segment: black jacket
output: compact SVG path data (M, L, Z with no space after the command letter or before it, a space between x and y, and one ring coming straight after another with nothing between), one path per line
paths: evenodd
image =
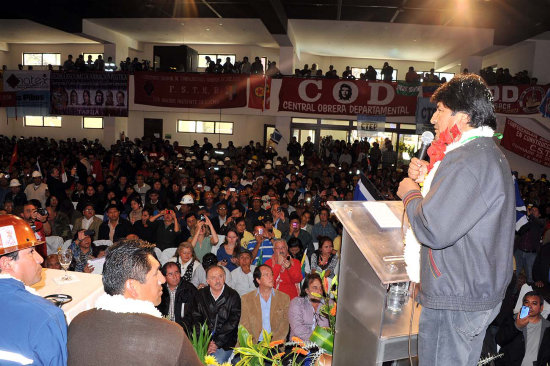
M182 326L185 331L190 328L192 324L185 323L183 314L182 313L182 304L185 304L183 311L184 314L190 311L189 307L192 300L197 297L198 292L194 285L182 279L181 280L176 290L174 308L175 321ZM161 312L163 316L167 316L169 314L170 296L167 285L166 283L162 285L163 291L161 298L161 302L156 308Z
M212 339L218 347L228 350L235 346L237 342L238 329L241 313L241 300L239 294L226 284L224 290L216 302L211 294L209 286L200 289L191 303L191 311L185 313L185 323L192 324L198 333L198 328L206 321L209 329L213 334Z
M532 275L534 281L541 281L547 286L549 282L550 260L550 243L546 243L546 244L542 246L538 252L533 266L533 270Z
M132 227L130 223L125 219L119 218L118 224L115 228L115 231L113 237L113 242L117 242L118 240L123 239L129 234L132 233ZM108 225L108 221L102 223L99 228L99 232L98 237L99 240L109 240L109 232L110 230Z
M515 325L514 317L508 317L507 321L503 324L501 326L496 336L497 343L502 347L501 352L505 354L502 360L499 364L510 366L520 366L522 362L525 352L525 338L526 330L524 327L523 331L517 329ZM550 362L550 321L542 319L541 337L537 359L533 366L543 366Z

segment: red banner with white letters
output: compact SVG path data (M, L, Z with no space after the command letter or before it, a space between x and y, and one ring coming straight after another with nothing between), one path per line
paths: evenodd
M534 85L493 85L489 87L493 95L495 111L496 113L513 114L534 114L539 113L539 107L550 86Z
M135 87L135 95L134 102L140 104L169 107L192 108L226 108L245 107L247 102L247 75L229 74L168 73L158 72L137 72L134 77Z
M396 83L378 82L370 82L359 80L325 79L309 79L290 77L285 77L282 81L279 97L279 111L287 111L303 113L343 115L356 115L360 114L394 116L415 116L417 97L409 95L401 95Z
M523 127L512 120L507 118L503 137L501 141L501 146L525 158L545 166L550 167L550 141Z

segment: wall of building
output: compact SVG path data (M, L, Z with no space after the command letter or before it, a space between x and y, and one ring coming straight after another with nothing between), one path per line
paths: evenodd
M61 53L61 65L67 59L69 54L73 54L73 61L77 58L79 54L86 53L104 53L104 48L103 44L9 44L9 51L5 57L5 61L1 62L1 64L6 64L10 70L17 69L17 65L23 62L23 53Z
M301 51L299 59L296 55L294 62L295 68L303 68L304 64L308 64L310 68L313 63L317 64L317 68L322 70L324 72L328 71L329 66L332 64L337 71L340 77L347 66L365 68L371 64L374 68L382 68L385 61L388 61L391 66L398 71L398 79L403 80L408 69L411 66L420 71L427 71L434 67L434 62L427 62L400 60L386 60L380 59L358 58L330 57L326 56L312 55Z
M525 69L532 72L533 68L533 59L534 61L536 43L532 41L524 41L517 44L499 50L490 54L483 56L482 67L485 68L489 66L493 66L507 68L509 69L511 74L513 75L518 72ZM472 70L476 72L479 70Z
M86 138L92 140L97 138L103 141L103 129L83 129L82 124L82 117L76 116L62 116L62 128L52 127L34 127L24 126L24 120L22 116L17 119L13 118L7 118L8 132L7 136L14 135L19 136L32 137L36 136L57 139L75 138L80 139ZM2 132L1 127L0 132Z

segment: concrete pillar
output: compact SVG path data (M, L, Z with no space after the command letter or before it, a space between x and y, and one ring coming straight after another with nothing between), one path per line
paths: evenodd
M538 78L538 85L544 85L550 82L550 74L548 71L548 61L550 58L550 41L546 40L537 40L535 48L535 54L533 58L533 68L530 76Z
M277 146L276 150L279 155L283 157L288 157L287 145L290 140L291 136L291 117L283 116L277 116L275 126L277 130L281 133L283 137Z
M116 135L117 133L115 117L104 117L103 120L103 146L104 146L108 149L110 148L109 147L115 143L118 138Z
M482 68L482 56L466 56L461 60L461 64L460 71L461 72L466 68L472 73L479 73L479 72Z
M116 44L112 43L108 43L104 44L104 60L107 61L108 57L112 57L114 63L118 66L121 60L117 60Z
M281 73L285 75L292 75L294 72L294 47L290 46L281 46L280 48L279 63L278 67Z

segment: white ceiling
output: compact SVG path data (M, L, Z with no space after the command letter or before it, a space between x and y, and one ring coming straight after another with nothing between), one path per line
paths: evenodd
M80 36L69 33L28 20L24 19L0 19L0 42L11 43L51 44L97 44L97 42L91 40Z
M153 18L111 19L86 19L91 22L127 36L140 42L153 43L196 44L220 44L253 45L264 47L278 47L276 42L259 19L237 19L215 18Z
M470 54L484 49L492 44L493 30L476 28L449 27L411 24L345 21L301 20L291 19L289 23L300 52L305 52L317 55L339 57L409 60L414 61L435 61L464 47L466 42Z

